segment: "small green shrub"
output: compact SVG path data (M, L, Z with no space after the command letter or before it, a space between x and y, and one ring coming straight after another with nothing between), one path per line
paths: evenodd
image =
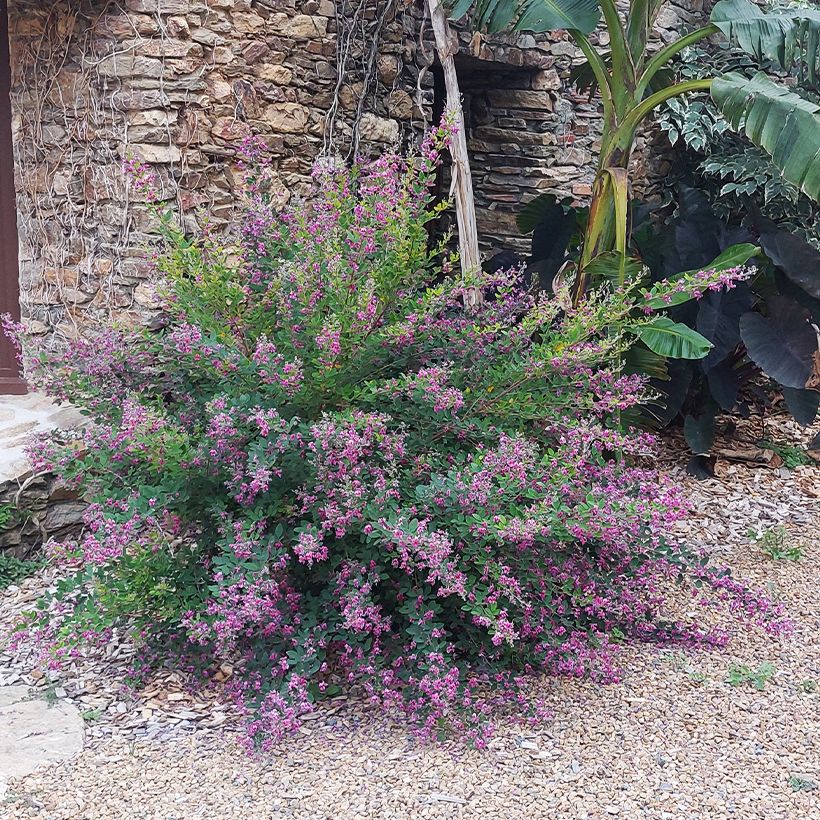
M55 707L59 701L59 697L57 693L57 683L50 683L37 693L46 703L49 708Z
M782 560L799 561L803 556L803 547L798 544L791 543L788 532L784 526L778 525L767 530L760 534L750 533L759 544L762 551L773 560Z
M11 585L17 583L33 574L41 566L41 562L34 560L23 560L10 555L0 554L0 590L5 589Z
M800 684L800 688L804 693L811 694L817 691L818 685L816 681L812 679L804 679Z
M731 666L728 671L727 681L730 685L735 687L747 684L752 684L754 688L760 691L764 690L767 682L776 672L774 665L767 661L762 663L755 669L745 665L735 664Z
M791 775L789 779L789 784L793 791L813 791L818 789L818 782L811 777L800 775Z
M14 515L13 509L10 504L6 503L7 504L0 504L0 533L6 529L7 529L13 519Z
M668 656L668 660L676 671L685 672L692 683L697 686L705 684L708 679L708 675L697 669L688 656L682 652L675 652Z
M814 463L804 448L788 444L784 444L764 439L759 442L760 447L771 451L777 454L783 461L785 467L791 470L797 467L810 465Z

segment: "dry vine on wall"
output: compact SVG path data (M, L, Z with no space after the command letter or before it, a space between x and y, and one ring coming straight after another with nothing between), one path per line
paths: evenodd
M108 315L137 322L151 307L149 248L153 225L143 203L130 199L121 164L129 152L152 163L158 171L165 198L174 203L187 229L195 230L204 214L215 228L228 228L234 206L234 161L237 145L250 132L269 139L281 183L288 194L308 193L312 158L323 156L345 160L409 143L423 129L423 110L430 110L432 81L423 77L427 99L420 106L407 91L416 85L416 41L421 7L405 0L340 0L310 15L282 11L278 3L262 0L235 6L167 2L186 13L169 11L166 3L64 0L49 5L31 0L12 0L11 10L16 157L18 173L23 311L37 330L74 336Z
M156 114L132 114L121 105L122 71L128 72L146 39L138 29L123 30L125 18L118 3L68 0L52 4L18 0L9 7L12 63L12 104L18 198L22 312L36 332L54 332L54 337L80 334L88 323L114 315L137 322L140 308L152 300L145 282L149 267L142 250L149 242L144 207L132 201L121 169L134 133L151 127L153 144L165 143L170 161L159 174L166 197L173 198L178 191L173 178L185 172L185 152L174 146L171 115L158 124ZM162 63L163 20L157 15L149 31L154 50ZM165 99L163 70L152 93L159 104Z

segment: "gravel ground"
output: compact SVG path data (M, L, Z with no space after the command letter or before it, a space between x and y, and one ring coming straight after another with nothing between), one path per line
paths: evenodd
M708 545L739 576L785 602L796 628L791 638L777 639L742 628L726 650L707 652L638 647L622 652L623 682L603 688L587 681L541 680L533 685L554 716L540 727L502 726L484 752L457 745L420 745L400 726L356 702L339 701L321 710L300 732L263 759L249 759L231 732L231 712L205 695L187 694L173 675L162 676L148 691L127 697L116 687L127 665L128 647L112 647L104 659L90 657L49 689L85 708L97 698L100 705L89 718L86 749L72 760L12 782L0 818L142 819L235 818L540 818L554 820L668 818L675 820L820 820L820 470L812 466L792 470L718 462L719 481L695 482L684 475L674 446L665 453L666 469L688 490L696 511L680 532L693 543ZM748 532L782 524L805 551L800 561L773 561L748 537ZM29 683L42 690L47 681L24 653L0 655L0 683ZM767 661L776 671L760 692L750 684L731 686L726 677L735 663L756 669ZM0 599L0 627L45 583L41 577ZM730 625L723 613L709 615L717 624Z

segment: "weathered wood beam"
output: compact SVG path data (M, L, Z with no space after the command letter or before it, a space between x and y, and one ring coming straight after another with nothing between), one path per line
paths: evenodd
M439 0L427 0L437 53L443 70L446 93L446 112L453 118L456 129L450 148L452 159L452 178L458 228L459 250L462 275L466 281L479 270L481 264L475 210L475 206L462 103L454 57L458 49L458 40L450 28L447 16ZM466 297L469 304L475 304L481 301L482 295L479 288L469 288Z

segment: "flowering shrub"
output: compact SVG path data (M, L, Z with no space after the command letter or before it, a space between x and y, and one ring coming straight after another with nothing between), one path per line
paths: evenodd
M466 283L456 280L428 247L427 224L437 213L427 193L447 128L430 136L419 159L389 156L351 170L316 169L316 198L279 213L267 202L265 161L248 162L247 214L242 225L243 260L237 264L209 238L190 242L161 218L169 245L157 265L166 321L160 331L108 329L93 341L75 341L62 356L44 355L31 366L32 378L53 395L84 408L90 419L81 454L44 440L34 446L39 462L56 464L93 498L83 542L53 550L77 574L30 629L48 640L56 657L116 626L129 628L139 639L236 666L234 693L248 711L250 737L263 744L293 726L319 700L351 685L390 708L399 708L425 735L455 726L481 741L490 711L500 702L521 702L528 672L615 677L610 648L623 640L719 642L722 636L663 617L664 589L674 580L695 595L731 599L750 620L775 624L778 614L767 603L664 536L686 510L678 491L638 464L653 444L648 436L619 430L619 413L646 398L643 380L616 367L641 321L644 294L600 293L575 311L519 288L516 273ZM469 309L463 297L465 287L484 287L488 299ZM135 183L150 195L151 175L135 165Z

